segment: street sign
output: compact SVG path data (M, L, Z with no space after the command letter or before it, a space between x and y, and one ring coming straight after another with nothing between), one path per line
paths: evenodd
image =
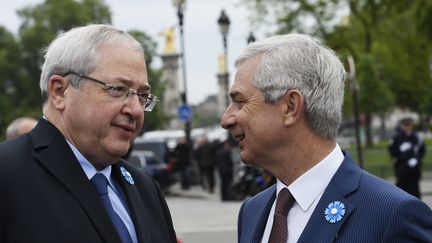
M185 122L190 121L190 120L192 117L192 110L191 106L184 104L178 107L178 117L181 121Z

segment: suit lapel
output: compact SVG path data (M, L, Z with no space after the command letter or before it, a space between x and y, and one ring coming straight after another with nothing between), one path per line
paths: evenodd
M254 241L258 243L259 242L261 241L267 222L269 213L270 213L271 208L276 198L276 186L274 185L268 192L264 199L266 203L264 208L263 209L259 220L258 221L256 233Z
M41 119L34 130L30 134L33 143L35 156L42 166L44 167L71 193L86 212L97 231L106 242L121 242L109 217L99 200L93 188L62 134L50 123L44 119Z
M243 215L241 220L243 220L241 232L242 230L241 238L241 242L248 243L260 243L267 222L268 216L276 196L276 187L275 185L256 195L253 199L246 202L244 210Z
M121 175L120 168L124 162L119 162L120 166L118 165L116 164L112 166L113 170L112 169L113 174L121 188L125 194L130 212L134 225L137 236L138 242L142 243L146 242L150 243L151 241L149 229L150 230L152 226L150 225L151 220L144 220L151 218L149 213L147 211L143 206L142 200L138 191L134 184L133 186L127 182L122 174Z
M358 189L362 172L349 155L347 153L343 162L338 170L330 182L314 211L303 232L300 237L298 242L334 242L340 230L350 215L355 209L355 203L349 200L347 196ZM328 222L325 217L325 210L329 204L336 201L338 201L343 203L345 207L345 213L340 221L333 223Z

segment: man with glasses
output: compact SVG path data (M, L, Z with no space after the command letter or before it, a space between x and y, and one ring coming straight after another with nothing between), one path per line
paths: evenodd
M277 179L277 183L243 203L238 220L238 235L240 243L347 242L432 242L432 211L425 203L410 195L391 184L360 169L348 153L342 151L336 141L337 130L342 118L342 106L344 99L345 73L343 65L334 52L315 39L306 35L291 34L271 37L249 45L236 61L238 69L230 93L232 101L224 113L221 123L223 127L230 130L233 137L239 141L241 161L261 167L271 172Z
M127 33L107 25L90 25L73 29L57 37L47 49L41 75L40 86L45 101L42 118L30 133L0 144L0 242L124 242L132 243L176 242L176 237L168 207L156 183L149 175L120 159L128 150L143 126L145 112L151 112L158 101L157 97L150 93L151 87L148 81L143 49L140 43Z

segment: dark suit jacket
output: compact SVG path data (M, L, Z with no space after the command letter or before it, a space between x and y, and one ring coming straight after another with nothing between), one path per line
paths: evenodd
M33 131L17 138L0 144L0 243L29 243L56 243L60 242L89 243L107 242L112 243L121 243L114 227L109 217L99 199L93 187L61 133L48 121L41 119ZM125 194L137 235L138 241L142 243L159 243L176 242L176 237L168 207L154 180L146 173L137 169L124 161L120 161L111 168L113 174ZM130 172L136 184L131 186L120 173L120 165Z
M318 203L298 241L307 243L312 242L393 242L432 242L432 211L428 206L416 198L404 192L398 188L360 169L347 153L345 159L327 187L323 195ZM238 238L241 243L256 243L260 242L264 231L269 213L276 196L276 186L273 186L243 203L238 220ZM328 204L335 201L344 202L346 213L339 222L333 223L326 221L324 212Z

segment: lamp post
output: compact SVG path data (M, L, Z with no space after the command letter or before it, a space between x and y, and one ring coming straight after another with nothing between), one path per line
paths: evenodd
M179 23L180 38L180 42L181 48L180 50L182 59L182 66L183 88L183 92L180 94L182 102L184 106L187 106L188 102L187 101L187 86L186 65L185 53L184 34L184 30L183 28L184 24L183 19L184 21L184 12L186 5L186 0L173 0L173 3L177 10L177 15ZM190 133L191 129L191 125L190 120L189 120L185 122L185 133L187 142L190 146L191 142Z
M222 9L219 17L217 21L223 40L224 55L225 61L225 66L224 70L225 70L224 76L225 96L225 105L228 106L229 104L229 72L227 66L228 53L227 42L227 36L229 31L230 21L224 9Z
M224 9L222 9L219 17L217 21L217 22L219 26L220 32L222 35L223 40L224 56L223 54L224 60L225 58L224 63L225 67L222 69L224 72L220 74L223 79L224 92L225 102L225 107L228 107L230 102L229 89L229 81L228 60L228 53L227 36L229 31L230 21ZM233 139L230 132L227 132L227 139L232 142L234 140Z

